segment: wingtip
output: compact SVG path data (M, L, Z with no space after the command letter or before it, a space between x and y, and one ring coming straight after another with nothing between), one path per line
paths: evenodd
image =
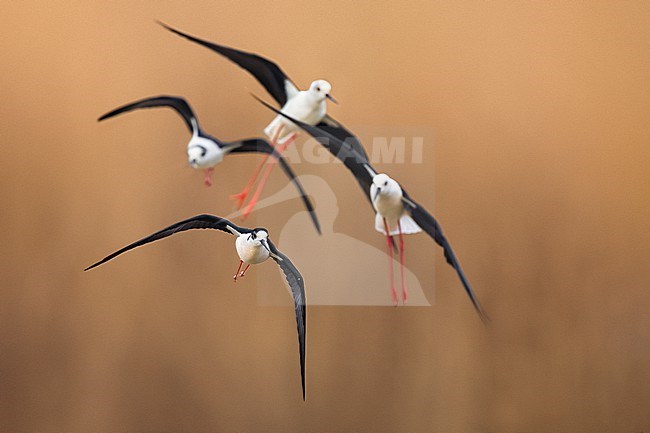
M252 92L249 92L250 97L251 96L259 102L268 107L269 108L271 108L272 107L268 104L262 99Z
M167 30L180 36L187 38L191 38L189 35L182 32L159 20L153 20Z
M287 117L287 116L277 109L252 92L249 92L250 95L259 102L263 105L271 110L277 114L279 114L285 117Z
M317 232L319 236L322 236L322 232L319 220L318 219L315 211L311 211L310 213L312 218L313 223Z
M484 326L488 326L490 324L491 320L488 314L484 311L482 307L478 306L475 307L475 308Z
M163 27L169 30L171 30L170 26L169 26L165 23L158 19L154 19L154 22Z
M89 266L84 269L84 272L92 269L104 263L104 260L97 262Z

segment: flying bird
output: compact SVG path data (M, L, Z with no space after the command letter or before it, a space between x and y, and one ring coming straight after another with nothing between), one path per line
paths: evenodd
M204 132L200 126L198 119L188 102L182 97L164 95L146 98L119 107L99 117L98 122L134 110L147 108L168 107L173 109L181 116L192 135L187 146L188 163L192 168L205 170L205 176L204 181L206 186L212 186L212 174L215 166L223 160L225 156L231 153L260 153L273 156L272 163L277 161L287 176L299 191L301 199L309 213L316 229L320 234L320 226L313 205L293 171L280 153L265 140L258 138L241 140L230 142L224 142Z
M343 142L333 135L317 127L309 125L287 116L265 102L260 100L268 108L287 117L306 131L332 152L336 152L338 157L345 165L357 180L372 205L375 212L375 229L386 236L390 263L391 292L393 303L397 304L397 291L393 282L392 267L392 258L394 242L390 236L398 234L400 243L399 247L402 289L402 301L407 301L407 289L404 276L404 234L412 234L424 231L442 248L447 262L456 272L466 292L479 316L485 324L489 319L474 293L466 276L439 224L433 216L422 206L413 199L399 183L384 173L378 173L363 156L358 153L347 141Z
M158 21L166 29L182 37L199 44L229 59L254 76L265 88L281 107L281 111L290 117L311 125L316 125L342 140L354 137L348 130L326 113L326 99L338 103L330 94L331 84L324 80L314 80L307 90L300 90L276 63L259 55L238 50L201 39L178 30ZM272 121L263 131L271 140L272 145L278 145L278 149L281 154L295 139L299 128L286 117L278 115ZM262 168L264 161L257 168L241 193L232 196L237 202L239 208L241 208ZM254 195L242 215L246 217L254 207L264 186L265 180L272 166L268 166L266 173L262 177ZM358 141L352 143L357 152L367 158L366 152Z
M264 228L257 228L251 229L240 227L225 219L218 216L203 214L181 221L126 246L100 260L86 268L85 271L92 269L132 249L164 238L183 231L195 229L214 229L236 236L235 245L239 259L239 265L232 279L236 282L238 278L244 277L248 269L252 265L263 263L270 257L277 263L283 273L284 277L293 297L298 334L302 393L303 401L305 397L305 368L306 302L303 277L288 257L278 250L269 237L269 231Z

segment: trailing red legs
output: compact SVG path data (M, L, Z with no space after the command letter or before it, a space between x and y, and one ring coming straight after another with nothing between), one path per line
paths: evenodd
M236 201L236 208L239 210L242 206L250 191L250 190L255 182L259 173L266 162L268 157L267 154L258 165L244 188L240 193L232 195L229 198Z
M236 282L243 264L243 261L241 260L240 259L238 268L237 270L233 277L234 282Z
M256 189L255 193L246 207L241 217L242 221L248 216L255 206L260 196L264 186L269 176L272 169L278 161L274 157L269 163ZM286 139L284 143L280 145L276 148L279 155L281 155L286 149L297 137L297 133L294 132Z
M205 170L204 183L206 187L208 187L212 186L213 182L212 180L212 176L214 169L214 167L212 167Z
M252 265L248 264L245 268L239 275L239 277L244 277L246 273L250 267Z
M239 211L247 197L259 174L263 167L266 163L270 155L265 155L261 162L258 165L242 191L238 194L231 195L230 199L237 201L236 207ZM276 147L277 140L280 134L284 128L284 125L280 125L280 126L276 131L273 136L270 143L272 147Z
M387 221L383 217L383 222L386 235L387 247L389 255L388 262L389 275L391 287L391 293L393 305L397 306L398 302L398 297L396 288L394 283L393 268L393 251L391 239L390 232Z
M408 292L406 282L405 274L404 243L403 235L400 221L398 220L399 241L400 253L400 271L402 291L402 302L406 303L408 299Z
M249 264L245 267L243 271L241 271L241 269L243 265L243 261L241 260L240 259L238 268L237 270L233 277L234 282L237 282L237 280L239 277L243 277L246 275L245 274L250 267L251 265Z

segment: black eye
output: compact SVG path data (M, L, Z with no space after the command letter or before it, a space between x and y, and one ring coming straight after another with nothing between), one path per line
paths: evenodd
M201 151L201 157L205 157L207 153L208 149L205 146L197 144L191 147L196 147L200 149Z
M320 87L318 87L316 88L317 92L320 92L321 91Z
M387 183L389 182L385 181L384 184L384 186L387 186Z

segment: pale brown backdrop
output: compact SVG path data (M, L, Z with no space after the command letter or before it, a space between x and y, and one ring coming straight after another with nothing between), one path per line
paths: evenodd
M650 272L650 7L648 2L250 2L2 2L0 137L1 149L0 431L31 431L478 432L496 431L557 432L647 431L650 427L650 327L648 323ZM173 113L164 111L132 114L106 124L95 123L96 116L124 102L161 93L186 95L209 131L225 139L258 135L271 116L248 96L248 89L268 98L255 81L230 63L159 28L156 18L203 37L262 53L276 60L303 88L314 78L328 78L341 104L330 111L349 126L425 126L435 131L435 145L425 153L424 164L384 166L440 218L493 322L483 328L452 272L425 236L410 239L412 264L424 287L435 285L435 305L430 308L313 307L309 312L308 401L300 400L294 320L290 307L257 307L258 278L231 284L234 260L231 241L217 234L189 233L133 253L95 271L83 274L83 267L120 246L172 222L202 212L223 213L232 209L227 195L240 189L257 157L235 157L218 167L215 187L207 190L183 161L187 132ZM324 177L336 192L340 212L334 228L380 248L384 241L372 229L365 199L341 167L299 164L295 170ZM275 227L302 208L296 200L260 211L253 221ZM269 193L283 187L285 178L273 175Z

